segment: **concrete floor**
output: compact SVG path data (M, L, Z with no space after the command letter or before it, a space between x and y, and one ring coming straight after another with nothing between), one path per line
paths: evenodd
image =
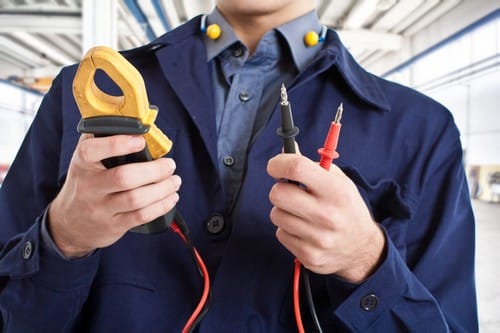
M496 333L500 332L500 203L489 203L477 200L473 200L473 205L476 218L476 279L478 299L479 320L480 330L481 333Z

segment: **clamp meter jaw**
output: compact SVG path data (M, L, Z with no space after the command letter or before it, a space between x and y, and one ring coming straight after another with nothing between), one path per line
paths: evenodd
M143 151L123 156L112 157L101 161L108 169L123 164L147 161L159 158L168 153L172 146L172 142L154 123L158 113L157 108L149 105L144 82L142 77L135 67L116 51L107 47L99 46L90 49L84 57L79 66L73 82L73 92L75 100L82 116L77 128L80 133L90 133L98 137L122 134L135 135L144 135L146 146ZM164 216L160 217L153 221L130 230L134 232L150 234L164 231L169 228L175 214L175 208ZM106 94L96 84L94 79L97 69L104 71L115 84L120 88L123 95L117 96Z

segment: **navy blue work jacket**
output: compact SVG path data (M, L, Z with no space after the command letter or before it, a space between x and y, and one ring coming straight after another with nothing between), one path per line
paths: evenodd
M474 221L461 159L462 150L457 129L449 112L434 101L412 90L376 77L364 71L352 58L333 31L329 31L327 40L316 60L299 75L288 91L296 125L301 129L297 139L303 154L316 161L338 104L344 103L343 127L338 150L341 157L335 161L356 184L375 218L383 227L388 238L385 260L369 279L359 285L350 284L333 276L311 275L311 283L318 314L325 332L476 332L477 326L474 275ZM76 129L80 116L71 91L76 65L62 69L44 100L0 191L0 306L2 327L6 332L179 332L201 296L202 281L189 253L180 239L172 232L149 235L128 233L116 243L83 259L66 260L46 248L40 238L40 217L62 186L79 134ZM250 143L246 171L239 196L239 203L231 213L224 205L225 197L217 169L216 134L210 71L197 18L154 42L161 47L134 50L126 55L144 76L150 102L160 108L157 124L174 142L170 155L177 162L177 172L183 180L178 207L190 227L194 242L207 264L212 280L213 296L211 309L199 327L199 332L296 332L292 299L293 256L275 239L275 228L269 220L271 206L267 195L275 181L265 173L268 160L281 151L282 142L276 134L279 123L278 104L262 129ZM208 232L207 223L214 215L224 222L224 227L218 235ZM303 304L307 332L314 331ZM109 91L113 89L104 78L98 85Z

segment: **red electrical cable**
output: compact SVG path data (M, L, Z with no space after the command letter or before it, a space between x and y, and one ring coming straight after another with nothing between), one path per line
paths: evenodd
M191 332L192 327L198 317L204 308L207 302L209 296L210 288L210 280L207 268L197 249L193 246L192 248L193 250L204 280L204 287L202 295L198 304L183 328L182 333L187 333ZM186 236L180 229L176 223L172 223L171 228L175 233L179 235L182 240L188 245L190 245L188 240Z
M293 298L294 310L296 321L297 326L299 333L303 333L305 332L303 324L302 319L300 308L300 304L299 289L300 281L301 263L296 257L294 262L295 262L293 282Z

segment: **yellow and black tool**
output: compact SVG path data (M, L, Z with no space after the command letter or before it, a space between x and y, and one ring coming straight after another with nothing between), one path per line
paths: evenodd
M154 123L158 113L158 108L149 104L143 78L134 66L115 50L104 46L98 46L89 50L84 57L79 66L73 82L73 94L80 111L82 118L78 125L78 131L82 133L91 133L97 136L107 136L121 134L143 135L147 144L143 151L125 156L112 157L102 161L105 166L109 168L128 163L147 161L159 158L168 153L172 147L172 143L169 139ZM132 229L131 231L142 233L157 233L169 228L175 213L175 208L168 214L153 221ZM95 75L97 70L102 70L121 89L122 95L118 96L109 95L101 90L95 83Z

